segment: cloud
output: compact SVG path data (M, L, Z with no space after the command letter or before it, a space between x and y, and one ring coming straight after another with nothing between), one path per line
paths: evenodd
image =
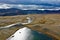
M51 6L39 5L28 5L16 4L18 5L14 4L0 4L0 9L4 9L15 8L23 10L60 10L60 7Z
M0 3L4 3L15 4L29 4L29 5L31 4L38 5L36 4L46 6L51 6L60 7L60 0L0 0Z

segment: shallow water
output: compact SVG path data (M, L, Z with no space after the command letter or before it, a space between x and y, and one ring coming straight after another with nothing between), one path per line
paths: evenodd
M32 34L35 35L35 36L33 40L53 40L53 38L48 36L48 35L41 33L37 33L35 30L36 33L33 32Z

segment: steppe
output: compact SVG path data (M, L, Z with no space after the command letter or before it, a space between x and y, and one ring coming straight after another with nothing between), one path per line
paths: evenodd
M59 40L60 40L60 14L30 14L28 15L23 15L9 16L0 16L0 27L2 27L12 24L20 22L26 22L26 17L28 17L32 18L33 22L32 20L32 23L26 25L11 27L13 28L4 29L0 29L0 40L5 40L9 37L19 29L23 27L28 27L32 29L33 30L37 30L35 31L41 32L50 36L54 38L54 40ZM56 38L57 39L55 39L55 38Z

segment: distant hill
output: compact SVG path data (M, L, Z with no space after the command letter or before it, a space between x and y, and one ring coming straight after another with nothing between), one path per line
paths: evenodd
M12 8L8 9L0 9L0 16L9 16L20 15L33 14L49 14L50 13L51 14L56 13L60 13L60 10L23 10L15 8Z

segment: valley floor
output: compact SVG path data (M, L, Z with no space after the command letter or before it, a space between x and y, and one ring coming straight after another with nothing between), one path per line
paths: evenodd
M26 22L27 19L26 19L26 17L30 17L33 20L32 23L26 25L22 25L22 26L16 26L16 27L8 28L8 29L0 29L0 40L6 40L7 38L10 37L12 34L15 33L17 30L25 26L25 27L28 27L31 28L32 30L35 30L39 32L41 32L47 34L50 36L50 35L53 36L55 38L56 37L57 39L56 40L60 40L60 14L29 14L29 15L17 15L17 16L0 16L0 27L4 27L4 26L10 25L10 24L18 23L18 22ZM55 40L55 39L54 40Z

